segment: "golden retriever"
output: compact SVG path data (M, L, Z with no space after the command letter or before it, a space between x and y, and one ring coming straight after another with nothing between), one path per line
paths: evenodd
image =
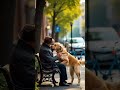
M86 68L85 69L85 90L109 90L107 87L105 82L101 79L96 76L93 72Z
M74 56L67 52L66 48L61 44L58 42L54 43L55 44L51 47L55 50L56 50L57 54L61 54L59 55L57 55L61 58L60 62L61 60L61 63L66 64L64 65L70 66L70 70L71 80L71 85L73 83L74 79L74 73L77 75L78 79L78 85L80 85L80 67L81 63L83 66L85 63L85 61L82 61L75 58Z
M94 74L93 72L86 68L85 69L85 90L120 90L120 82L112 83L114 82L108 83L110 82L105 81L102 79L101 79Z
M57 42L53 45L53 50L54 48L59 55L60 52L61 56L60 56L62 60L60 61L64 64L70 66L71 83L72 85L74 78L74 74L75 72L78 78L78 85L80 85L80 64L84 65L85 63L85 61L78 60L73 56L67 52L66 48L61 44ZM111 83L107 82L102 79L101 79L94 74L93 72L86 68L85 69L85 90L120 90L120 82L116 83Z

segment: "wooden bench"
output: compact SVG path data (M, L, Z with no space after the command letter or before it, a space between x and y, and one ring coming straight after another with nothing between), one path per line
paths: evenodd
M60 71L58 67L54 67L54 64L53 63L49 63L48 65L48 63L44 63L40 61L40 59L38 55L35 55L39 63L40 67L40 76L39 85L41 86L42 83L48 81L48 82L52 82L55 87L56 85L54 76L56 73L60 73Z

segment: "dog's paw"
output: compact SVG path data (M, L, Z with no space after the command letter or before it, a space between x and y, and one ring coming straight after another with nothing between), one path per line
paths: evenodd
M78 83L77 86L80 86L80 83Z
M80 85L80 90L82 90L82 87Z

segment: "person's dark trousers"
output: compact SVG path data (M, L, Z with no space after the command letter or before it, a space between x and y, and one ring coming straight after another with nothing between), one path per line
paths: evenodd
M66 66L62 64L58 63L57 64L58 68L59 67L61 73L60 74L60 81L61 83L66 81L64 80L67 80L67 75Z

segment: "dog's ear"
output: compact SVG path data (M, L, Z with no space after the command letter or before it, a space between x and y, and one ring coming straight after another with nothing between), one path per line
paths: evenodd
M59 49L60 52L62 49L62 47L60 45L58 49Z
M60 47L55 50L58 52L62 52L63 50L61 46L58 46Z
M60 45L60 51L63 51L63 49Z

